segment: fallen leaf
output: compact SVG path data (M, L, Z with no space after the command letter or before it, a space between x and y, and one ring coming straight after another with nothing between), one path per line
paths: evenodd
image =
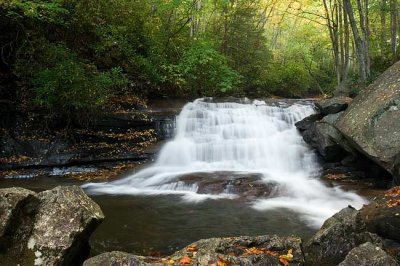
M180 260L180 266L189 265L193 264L192 263L192 259L190 257L184 256L186 257L182 257Z
M228 266L229 264L229 262L223 258L222 258L218 256L217 257L217 266Z
M289 249L287 254L285 255L281 255L279 256L279 260L282 265L287 266L289 265L289 262L293 260L293 253L292 255L293 250L291 249Z
M285 266L289 266L289 262L283 258L280 258L279 260L282 265Z

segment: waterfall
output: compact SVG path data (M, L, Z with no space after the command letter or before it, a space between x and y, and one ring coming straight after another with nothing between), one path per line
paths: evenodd
M222 102L216 103L209 99L199 99L185 105L178 117L175 137L163 146L154 164L147 168L123 179L107 183L90 183L82 186L91 194L118 194L145 195L178 194L187 200L198 201L210 198L234 198L235 194L225 193L214 195L197 193L198 187L196 183L187 184L178 178L190 173L236 172L261 174L263 181L279 183L279 194L266 198L261 198L251 203L252 207L262 211L277 208L284 208L297 212L312 226L320 226L324 220L342 208L348 206L361 207L366 201L355 193L342 191L339 187L329 188L318 180L320 169L314 153L304 142L293 124L314 112L313 106L309 103L303 102L294 103L276 102L267 104L263 101L246 102L242 103Z

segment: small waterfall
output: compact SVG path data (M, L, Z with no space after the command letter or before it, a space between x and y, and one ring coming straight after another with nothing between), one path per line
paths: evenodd
M90 183L83 186L89 193L96 194L106 193L113 194L142 194L149 195L172 194L181 194L186 200L197 201L209 198L234 198L235 194L223 193L217 195L201 194L197 193L198 187L196 183L187 184L178 179L184 175L197 172L206 173L229 171L242 173L257 173L262 175L265 182L276 182L279 186L279 195L268 198L262 198L252 203L252 207L259 210L265 210L277 208L286 208L299 213L311 226L320 226L325 219L349 204L360 208L366 201L354 193L344 191L339 188L329 188L317 179L319 172L319 167L314 154L303 141L293 124L314 112L312 105L305 103L281 103L267 104L262 101L255 101L251 103L213 102L208 99L199 99L185 105L177 119L176 136L162 148L155 163L149 167L129 177L109 183Z

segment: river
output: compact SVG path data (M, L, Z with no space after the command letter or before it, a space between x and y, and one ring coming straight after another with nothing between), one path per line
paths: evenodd
M82 188L103 208L106 219L92 237L93 254L114 250L119 250L144 255L161 253L168 254L198 239L221 236L276 234L283 235L298 235L306 239L322 224L324 220L347 205L359 207L368 201L354 192L336 186L328 186L319 179L321 170L316 155L304 142L293 124L314 112L311 101L264 101L216 102L210 99L199 99L185 105L177 119L174 137L162 146L155 161L140 170L124 174L120 179L106 183L85 183ZM22 186L38 191L51 188L57 185L82 185L82 182L60 177L43 176L33 179L14 179L3 182L1 186Z

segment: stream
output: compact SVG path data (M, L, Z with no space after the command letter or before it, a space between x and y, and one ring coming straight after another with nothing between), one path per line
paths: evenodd
M107 251L119 250L142 255L169 254L201 238L228 236L274 234L283 235L296 235L307 239L322 225L323 221L344 207L350 205L359 208L368 201L356 193L338 186L328 186L319 179L321 169L315 154L304 142L293 124L314 112L312 103L308 101L267 101L215 102L211 99L198 99L185 105L177 118L174 137L162 146L155 161L144 168L127 173L116 181L99 183L85 183L61 177L43 176L32 179L7 179L0 186L21 186L37 191L52 188L57 185L81 185L85 190L101 207L107 218L91 237L92 253L97 254Z

